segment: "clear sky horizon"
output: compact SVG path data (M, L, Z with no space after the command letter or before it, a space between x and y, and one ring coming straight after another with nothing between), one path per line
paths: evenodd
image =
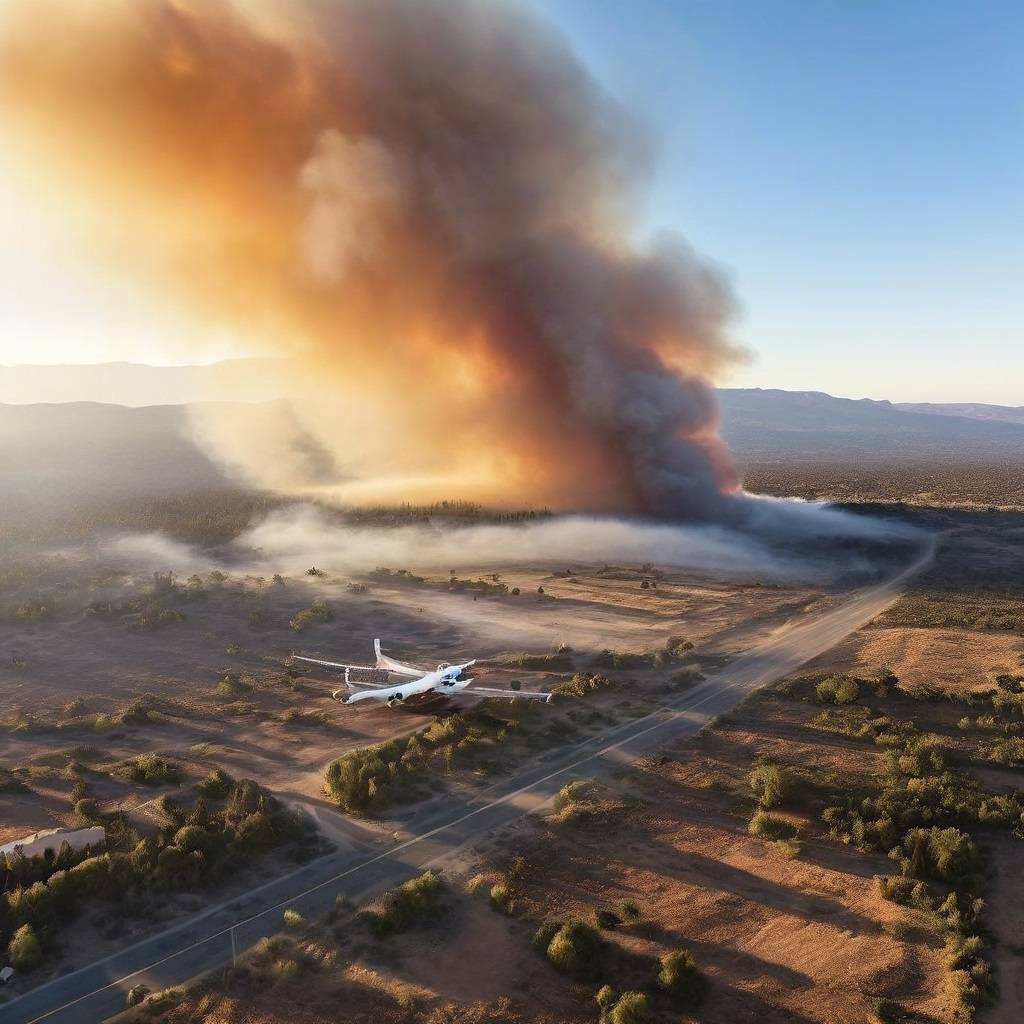
M658 154L639 229L644 237L665 230L678 232L730 279L742 312L731 333L753 356L720 384L824 391L847 397L1024 404L1024 302L1019 284L1024 220L1024 5L997 0L974 4L941 0L633 0L529 0L542 17L556 26L599 81L647 124ZM0 251L0 363L98 362L108 359L163 363L187 362L165 342L177 327L172 309L150 330L151 311L126 282L106 281L101 289L60 277L60 225L27 219L17 196L3 190L0 165L0 220L8 224ZM209 359L248 354L227 337L206 351Z

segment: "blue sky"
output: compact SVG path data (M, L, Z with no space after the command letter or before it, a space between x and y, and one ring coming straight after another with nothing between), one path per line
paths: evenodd
M908 400L968 400L1024 404L1024 302L1021 279L1024 262L1024 3L929 0L560 0L533 5L558 26L601 82L646 121L658 143L658 160L643 219L643 230L676 229L729 274L744 311L733 333L756 357L735 375L735 383Z

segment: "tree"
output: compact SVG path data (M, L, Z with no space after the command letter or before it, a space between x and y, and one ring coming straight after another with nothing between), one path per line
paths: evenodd
M14 934L8 945L8 956L11 966L20 971L25 972L30 971L39 965L43 958L42 949L31 924L23 924Z
M762 808L771 808L781 803L789 790L791 781L787 772L778 765L766 762L756 765L750 774L749 781L753 794Z

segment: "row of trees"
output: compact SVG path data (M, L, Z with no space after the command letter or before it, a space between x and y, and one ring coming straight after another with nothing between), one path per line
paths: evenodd
M309 835L299 816L280 807L274 797L252 780L232 781L223 808L213 811L201 793L187 809L167 796L160 801L165 822L155 834L143 836L120 821L109 823L121 825L118 845L128 848L100 853L89 851L79 859L62 851L58 855L37 857L5 867L12 885L0 900L0 948L7 946L12 963L18 958L25 969L59 946L60 927L87 904L102 900L128 906L135 900L142 902L154 891L189 889L211 884L245 867L252 855L288 841L304 841ZM220 778L212 780L210 789L222 782ZM32 952L38 945L39 957Z

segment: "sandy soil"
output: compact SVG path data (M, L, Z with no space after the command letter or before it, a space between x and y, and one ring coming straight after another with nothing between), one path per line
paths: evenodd
M78 694L117 703L147 690L168 695L210 685L222 671L277 671L291 650L327 653L341 660L362 660L372 655L372 638L382 635L408 658L431 665L467 651L484 656L524 649L545 650L562 641L582 650L609 648L635 650L657 646L673 633L682 632L699 643L737 624L792 614L822 597L816 588L721 584L670 573L652 591L639 589L645 575L638 570L598 570L561 578L541 569L502 570L501 581L522 589L520 596L482 597L446 592L447 573L427 577L434 585L394 587L371 584L366 594L347 593L348 580L332 576L291 580L284 586L240 580L212 592L200 602L177 604L187 618L144 632L132 632L119 621L83 617L68 600L69 611L40 621L0 621L0 651L8 655L0 663L0 711L66 702ZM294 614L318 598L329 601L335 618L297 635L287 624ZM257 608L264 620L255 628L246 619Z
M689 948L712 982L708 997L692 1019L701 1021L864 1022L869 994L888 995L929 1019L952 1020L952 1004L943 989L944 960L940 947L900 941L882 929L914 915L878 897L871 875L888 870L886 858L862 856L813 839L799 861L785 858L771 843L745 834L743 809L727 789L747 757L742 729L684 745L666 764L647 762L642 773L629 778L628 796L642 801L641 807L555 826L536 838L530 860L545 868L529 874L528 899L536 917L552 913L588 918L595 908L612 906L625 897L637 901L644 923L606 934L620 951L620 987L643 987L642 970L630 977L630 962L644 963L679 945Z
M904 628L873 626L849 638L813 665L814 670L833 671L871 672L881 666L888 666L909 686L935 685L982 689L991 687L995 676L1002 673L1014 674L1024 671L1024 637L1006 632L981 632L958 629Z
M525 651L544 652L563 641L582 652L607 648L636 651L661 646L670 635L683 633L711 650L729 648L731 629L766 630L826 597L811 589L716 584L675 574L660 580L657 590L641 590L639 570L607 569L565 576L526 568L503 572L502 580L523 590L520 596L474 597L430 586L376 586L361 594L348 593L346 580L331 576L290 580L283 586L249 580L232 581L181 607L187 618L146 632L131 631L122 621L82 616L66 598L61 613L41 621L0 624L0 651L14 651L19 661L0 664L0 669L0 764L4 769L31 769L28 794L0 794L0 838L13 838L42 827L71 823L66 751L84 748L75 758L100 771L141 752L158 752L182 765L188 784L218 765L237 777L251 777L286 797L307 800L320 797L325 764L346 750L410 731L430 721L434 709L393 711L378 707L343 707L329 698L339 679L327 672L286 675L291 650L358 662L372 660L372 638L385 637L395 656L428 666L470 654L486 657ZM130 808L154 796L104 778L88 791L105 809ZM492 668L478 672L480 683L505 686L512 677L528 681L528 687L551 688L561 677ZM334 618L296 634L288 620L318 598L329 602ZM158 710L155 723L125 724L116 720L133 699L148 695ZM228 697L217 693L217 681L227 672L242 676L249 688ZM321 716L321 722L287 721L298 712ZM247 620L254 606L263 616L256 629ZM12 728L27 715L33 719L32 728ZM50 778L39 777L49 758L54 767ZM96 716L110 716L97 728Z

